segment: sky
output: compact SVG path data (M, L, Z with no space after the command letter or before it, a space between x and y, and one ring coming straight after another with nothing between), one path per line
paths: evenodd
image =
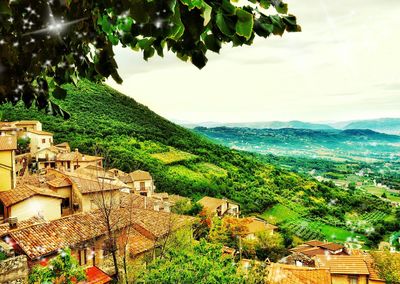
M283 37L257 38L251 47L234 47L225 44L220 54L208 52L209 62L201 71L190 63L186 63L169 54L163 58L154 57L147 62L143 60L141 54L121 47L115 49L119 72L124 81L121 86L110 79L107 84L133 98L168 119L180 122L248 122L280 120L284 121L295 120L327 122L385 117L400 117L400 31L400 0L287 0L290 13L296 15L299 23L302 27L302 33L285 33Z

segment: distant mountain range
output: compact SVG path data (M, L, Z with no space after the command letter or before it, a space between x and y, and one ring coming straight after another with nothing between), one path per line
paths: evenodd
M202 134L224 145L237 149L265 154L269 153L286 156L301 156L317 158L328 158L336 160L362 160L366 161L389 160L396 160L400 159L400 136L381 133L366 129L347 129L343 130L333 129L295 129L291 128L273 129L268 128L260 129L241 127L217 127L213 128L197 127L193 130Z
M297 129L322 130L330 130L337 129L341 130L350 129L369 129L378 132L390 134L396 134L400 135L400 118L381 118L379 119L348 121L335 122L331 123L314 123L295 120L291 121L278 121L256 122L234 123L202 122L204 123L187 123L181 122L180 124L188 128L205 127L211 128L216 127L228 127L233 128L235 127L244 128L265 129L263 128L274 129L292 128Z

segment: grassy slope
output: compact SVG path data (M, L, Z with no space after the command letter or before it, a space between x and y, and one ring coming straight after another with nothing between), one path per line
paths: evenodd
M292 173L279 169L264 162L255 155L236 151L217 145L198 135L166 120L132 99L105 86L84 81L77 87L67 84L68 95L65 101L59 101L60 105L71 114L71 119L66 121L58 117L52 117L34 109L26 110L23 106L11 107L10 105L0 106L0 118L8 120L37 119L43 122L44 129L55 133L55 142L69 141L73 148L78 147L82 152L93 153L97 147L108 153L110 159L109 166L118 167L125 171L131 171L139 168L151 171L155 179L158 190L194 197L204 195L226 196L240 203L245 212L262 212L277 201L285 202L300 203L314 214L319 211L321 215L334 214L335 211L345 212L356 208L360 203L361 198L355 198L337 188L332 188ZM171 152L180 153L179 158L190 157L190 159L175 159L170 155L160 155L168 158L168 164L153 156L157 153ZM340 200L338 207L328 207L327 203L333 199ZM376 200L372 199L362 209L368 209ZM186 155L179 150L194 155Z

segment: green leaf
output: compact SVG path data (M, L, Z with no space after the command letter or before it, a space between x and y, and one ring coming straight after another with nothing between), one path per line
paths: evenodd
M208 5L208 4L204 2L204 6L203 8L204 10L202 15L204 19L204 26L205 26L210 22L211 18L212 7Z
M271 5L271 1L269 0L261 0L260 2L260 6L265 9L269 9L270 5Z
M216 16L216 23L220 31L227 36L232 37L235 33L233 22L228 19L220 12L218 12Z
M204 41L206 45L207 49L208 49L217 53L219 53L219 52L221 48L221 42L214 37L214 35L207 35L206 37L205 35Z
M222 10L223 10L225 15L234 15L236 11L236 7L234 5L233 6L229 0L223 0L221 6Z
M279 13L283 14L287 14L288 12L288 5L286 3L280 2L279 4L275 6L276 11Z
M67 94L66 90L60 87L61 86L56 86L54 91L53 92L53 96L57 99L61 99L61 100L65 99L65 98Z
M248 39L251 37L253 30L254 21L253 16L252 14L242 9L238 8L236 12L236 14L238 18L238 20L236 24L236 33L241 36L246 37L244 38Z
M146 60L146 61L154 55L155 51L156 50L152 47L148 47L144 49L143 56L144 60Z
M202 9L204 5L204 4L203 0L180 0L181 2L187 6L188 6L189 10L191 10L195 8Z
M194 51L192 55L192 63L197 67L200 69L201 69L206 65L207 61L208 61L203 52L199 51Z
M9 1L4 0L0 0L0 15L3 14L7 15L11 15L12 13L9 5Z

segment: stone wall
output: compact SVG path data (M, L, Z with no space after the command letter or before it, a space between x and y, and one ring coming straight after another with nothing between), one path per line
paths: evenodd
M27 257L23 255L15 257L12 257L0 262L0 283L5 284L28 284L28 279L29 270L28 268Z

